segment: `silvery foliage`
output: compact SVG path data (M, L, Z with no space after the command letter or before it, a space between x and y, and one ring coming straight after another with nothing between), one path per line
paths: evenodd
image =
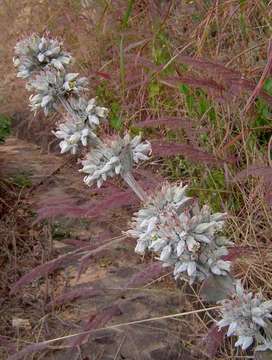
M53 132L57 138L62 139L59 145L61 149L61 154L69 151L73 154L76 154L81 142L82 146L87 146L88 142L89 142L97 138L95 132L96 128L100 123L101 121L105 121L108 114L108 109L96 105L96 99L87 100L81 97L77 99L73 97L67 104L70 111L69 115L64 123L59 124L57 130Z
M173 266L174 270L173 274L176 280L180 278L187 281L192 284L196 281L202 281L207 278L214 275L228 275L230 268L231 262L222 259L222 257L228 254L227 246L232 244L224 236L220 236L220 232L224 224L226 214L222 213L218 213L212 214L209 206L205 206L200 210L186 211L179 214L175 211L167 211L160 216L160 220L156 226L155 237L153 234L153 240L149 249L159 255L159 259L162 261L164 266Z
M62 43L55 39L48 38L43 36L43 37L34 34L29 37L18 42L15 47L15 56L13 60L14 64L18 69L17 76L23 78L28 78L33 75L34 72L38 72L46 67L51 66L56 69L62 71L66 68L65 67L71 63L72 59L71 55L63 50Z
M69 104L73 113L76 117L80 119L84 122L86 122L91 129L95 129L102 122L106 121L109 111L107 108L103 107L97 106L95 97L89 100L88 100L83 97L78 97L80 98L72 98L69 102Z
M212 275L228 275L231 263L222 259L222 257L228 254L227 246L232 244L225 237L218 235L223 226L226 214L222 213L218 213L212 214L209 206L204 206L200 211L198 208L190 209L184 209L190 200L186 195L186 186L165 184L160 191L151 196L140 210L135 214L131 227L126 234L137 239L136 252L142 254L147 250L154 252L164 264L164 266L174 266L174 277L184 279L192 283L196 280L200 281Z
M30 90L35 90L36 94L30 95L30 106L33 111L36 111L42 108L46 116L50 112L55 110L60 102L60 101L64 100L71 95L79 95L85 90L87 90L88 80L84 77L77 78L79 74L75 73L67 73L67 74L52 70L47 70L40 73L35 78L30 80L27 87Z
M261 294L253 295L251 292L247 293L243 288L240 281L237 281L236 287L236 291L232 299L221 301L222 306L221 313L222 319L217 324L220 329L223 327L228 326L227 336L237 336L238 338L235 344L236 347L241 346L243 351L252 345L255 340L263 339L263 345L258 346L255 350L264 351L268 349L272 349L271 344L271 340L266 339L262 336L260 331L267 328L271 324L270 320L272 317L271 313L272 311L272 301L264 301Z
M62 154L70 151L73 155L77 153L80 143L84 146L87 146L88 138L96 136L92 132L90 128L86 123L79 119L78 122L75 118L68 117L65 123L59 124L57 130L53 132L57 138L62 139L62 140L59 144Z
M168 183L165 183L160 190L149 196L143 206L138 212L134 214L133 220L131 224L131 228L125 233L137 239L137 244L135 249L136 253L143 254L150 246L155 235L156 226L160 220L160 215L169 208L178 211L191 199L186 196L186 192L187 186L182 186L182 183L177 185L172 185Z
M84 182L89 186L93 185L95 182L99 188L108 177L112 177L119 174L124 174L130 172L134 163L138 163L140 161L148 160L151 152L151 144L147 141L141 143L141 136L135 136L132 140L127 133L123 138L117 137L116 139L107 141L98 146L87 155L86 159L82 161L83 167L80 171L89 174L84 178Z

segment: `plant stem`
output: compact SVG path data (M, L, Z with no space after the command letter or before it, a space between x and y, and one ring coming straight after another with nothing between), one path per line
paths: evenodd
M141 201L145 201L147 199L147 195L145 191L144 190L135 179L131 172L126 172L128 173L122 174L122 177L124 180L128 185L134 192L139 198Z

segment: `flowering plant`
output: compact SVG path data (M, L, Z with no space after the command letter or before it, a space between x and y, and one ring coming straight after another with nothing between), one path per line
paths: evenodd
M66 99L71 95L78 95L87 89L88 82L85 77L78 78L79 74L73 73L69 73L65 74L54 70L46 70L39 74L33 79L30 80L27 86L28 90L33 90L37 93L30 96L30 106L33 111L36 111L42 108L46 116L50 112L55 111L60 103Z
M80 161L82 165L80 172L85 173L84 182L89 186L95 184L99 187L110 177L120 175L142 202L140 209L135 213L129 229L124 233L136 239L135 252L141 254L151 251L163 265L172 267L174 278L186 280L191 284L215 279L222 289L226 291L229 281L232 294L231 299L221 300L221 319L217 323L219 328L228 327L227 336L236 335L238 339L235 344L245 350L255 342L257 352L272 351L272 301L265 301L260 294L255 296L251 293L246 293L238 280L233 293L233 280L230 275L231 262L224 257L229 254L228 247L234 244L222 234L227 213L213 213L206 204L201 209L186 193L187 186L166 183L159 189L150 194L146 193L133 177L132 170L133 166L149 159L152 151L150 143L142 140L140 134L132 138L128 133L123 136L105 137L100 138L96 133L101 123L106 121L109 112L106 107L98 106L95 97L89 100L82 95L87 90L88 80L77 73L68 72L68 67L73 60L70 54L63 49L62 43L47 36L39 36L35 34L18 42L15 49L14 65L18 70L17 76L27 80L27 89L34 92L30 97L30 106L33 111L43 110L46 116L49 112L58 111L61 106L66 114L53 133L60 141L60 153L70 152L74 155L80 152L80 145L87 149L85 158ZM220 299L228 293L216 289Z
M38 72L43 69L50 66L58 70L64 71L66 66L72 62L72 57L68 52L64 51L62 47L62 43L55 39L43 36L41 37L36 34L34 34L29 37L18 42L15 47L15 56L13 60L14 64L18 69L18 73L17 76L23 78L27 79L33 75L33 73Z
M211 275L227 275L230 270L230 261L226 261L221 258L228 253L226 246L232 244L226 238L218 234L223 227L226 214L222 213L211 214L211 211L208 206L204 206L201 210L194 208L183 209L190 199L186 194L186 187L172 186L163 186L162 190L155 197L151 197L141 210L136 213L131 228L127 233L137 239L136 252L143 253L147 249L158 254L164 266L172 265L174 268L174 275L175 279L182 278L192 283L196 280L201 281Z
M252 345L254 341L261 343L256 349L258 351L264 351L268 349L272 350L271 343L271 338L268 339L262 335L262 330L272 326L271 320L272 318L272 301L264 301L262 296L260 293L254 296L251 291L248 293L242 288L241 281L237 281L235 293L231 299L221 301L222 306L221 313L222 318L218 323L219 329L226 326L228 327L227 336L236 335L238 338L234 346L241 346L244 351L247 348Z
M141 142L141 137L137 136L131 139L127 133L123 138L118 137L114 140L110 139L106 140L102 145L97 147L87 155L86 159L82 161L83 167L80 171L84 172L88 174L84 179L84 182L90 187L95 181L99 188L108 177L112 177L119 174L125 174L130 172L134 163L137 163L141 160L147 160L151 151L151 147L149 142Z

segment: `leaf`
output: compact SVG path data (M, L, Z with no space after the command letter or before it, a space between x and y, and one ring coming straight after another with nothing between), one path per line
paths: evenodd
M200 295L203 300L211 303L215 303L218 301L225 299L231 295L234 291L234 287L233 280L230 276L221 276L213 275L204 281L201 287L200 291Z
M10 135L11 131L11 119L5 115L0 113L0 143L3 143L8 136Z
M189 95L189 87L185 84L181 84L179 87L180 92L185 95L187 95L185 96Z
M219 348L223 342L225 334L226 334L226 328L219 329L217 325L215 324L214 323L203 340L207 353L210 359L214 358Z
M123 124L121 119L120 116L121 109L120 111L120 106L117 102L113 102L111 106L111 113L109 121L111 127L116 130L120 130L122 128Z
M124 28L128 27L129 20L131 16L134 3L134 0L128 0L128 5L122 20L122 24Z

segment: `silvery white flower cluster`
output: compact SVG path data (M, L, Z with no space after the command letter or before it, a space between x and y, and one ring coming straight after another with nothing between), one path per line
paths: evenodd
M212 275L225 275L229 274L231 262L222 260L222 257L228 254L227 246L232 244L226 238L218 234L224 225L225 213L219 213L211 214L211 210L208 206L204 206L201 210L197 210L195 214L191 211L181 213L180 215L172 214L166 214L165 217L158 227L158 240L152 244L152 248L160 252L160 259L167 265L174 265L174 275L175 279L181 278L187 280L192 284L195 280L202 281Z
M65 153L70 151L73 155L77 153L80 143L84 146L87 146L88 143L98 143L97 137L94 131L101 121L106 121L106 117L108 113L107 108L96 106L96 99L92 99L88 101L84 98L77 98L79 99L72 98L66 105L72 109L72 116L70 111L65 122L58 125L57 130L53 132L57 138L62 139L59 145L61 149L61 153Z
M254 296L252 293L246 293L242 286L240 281L237 281L236 287L236 291L231 300L225 300L221 301L222 306L221 313L222 319L217 324L221 330L222 327L228 326L227 336L237 336L238 338L235 344L236 347L241 346L243 351L253 344L254 340L263 339L263 345L258 346L255 350L262 351L272 349L271 344L271 340L265 338L261 335L260 331L270 325L271 327L272 309L272 301L264 301L260 293Z
M228 275L231 263L222 259L222 257L228 254L227 246L232 244L225 237L218 235L223 226L226 214L222 213L218 213L212 214L208 206L204 206L201 210L191 209L184 209L190 198L185 195L186 187L168 185L163 187L160 192L149 199L142 209L135 214L131 229L127 231L127 234L137 239L137 244L135 251L142 254L147 249L159 255L159 259L164 263L164 266L173 266L175 279L182 278L192 283L196 280L201 281L212 275Z
M91 133L90 127L81 121L76 121L72 118L70 118L64 123L59 124L57 130L53 132L57 138L62 139L59 145L61 149L61 154L71 151L70 152L74 155L76 154L80 143L84 146L87 146L88 138L95 135Z
M141 143L141 136L135 136L132 140L127 133L123 138L118 137L115 139L106 141L94 149L87 155L86 159L82 161L83 167L80 171L89 174L84 178L84 182L89 186L93 185L95 182L99 188L108 177L112 177L119 174L129 173L134 163L138 163L140 161L149 159L149 156L151 152L151 144L147 141Z
M51 111L55 110L60 102L67 97L71 95L78 95L85 90L87 90L88 80L84 77L78 78L79 74L75 73L67 73L67 74L52 70L47 70L40 73L35 78L30 80L27 86L28 90L35 90L36 94L30 96L30 106L33 111L36 111L42 108L46 116Z
M63 71L67 65L71 63L72 59L71 55L63 50L62 43L57 40L46 37L41 37L36 34L34 34L29 37L18 42L15 47L15 56L13 60L14 64L18 69L17 76L23 78L28 78L34 74L32 73L42 70L47 67L51 66L56 69Z
M221 219L217 220L216 218L219 214L210 215L207 219L208 208L204 207L198 215L192 216L189 214L183 213L179 215L175 213L165 215L164 219L157 225L157 240L152 242L150 249L154 251L160 255L160 259L165 265L170 265L174 266L174 275L175 279L183 279L188 281L192 284L195 280L202 281L212 275L227 275L230 270L231 262L222 260L222 256L227 255L228 251L225 245L229 245L228 241L223 237L216 237L215 233L222 228ZM225 215L221 214L222 218Z
M83 97L78 97L80 98L72 98L69 102L69 107L70 105L72 111L75 115L78 118L85 122L87 122L91 129L95 129L100 123L106 121L109 111L107 108L103 107L97 106L95 97L89 100L88 100Z
M173 209L180 213L181 208L191 199L185 195L187 186L182 186L182 183L178 185L170 185L169 183L165 183L160 190L149 196L149 197L145 202L143 206L138 212L134 214L133 221L130 228L126 233L128 235L137 239L137 244L135 250L137 253L142 254L150 247L152 240L155 236L154 231L156 226L160 219L161 214L168 209Z

